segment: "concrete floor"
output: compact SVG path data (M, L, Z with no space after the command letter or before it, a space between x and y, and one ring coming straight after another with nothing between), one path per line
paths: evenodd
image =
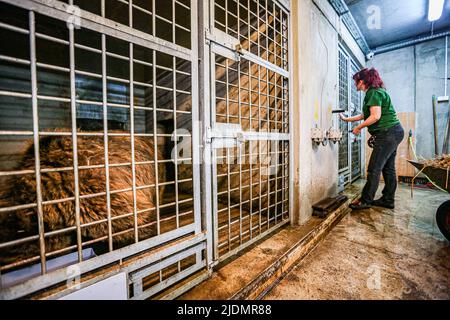
M400 186L397 195L397 208L393 210L375 208L359 212L353 212L346 216L341 222L316 249L293 269L264 299L269 300L327 299L331 300L376 299L450 299L450 244L440 233L434 218L436 210L442 202L449 199L449 194L431 190L415 189L413 200L411 196L411 189L407 186Z

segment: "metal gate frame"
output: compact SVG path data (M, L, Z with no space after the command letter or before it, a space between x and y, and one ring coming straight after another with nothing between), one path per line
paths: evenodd
M272 0L287 13L288 21L288 55L289 71L280 68L244 50L238 50L240 44L239 40L215 28L215 0L210 0L202 6L203 18L202 33L206 36L205 43L202 47L203 78L210 81L202 81L203 106L202 110L204 155L205 165L203 171L204 176L203 187L208 243L208 264L211 268L286 224L292 222L293 196L293 178L289 179L289 219L275 226L244 244L234 249L222 256L219 256L218 243L218 208L217 185L217 156L213 140L229 143L236 141L288 141L290 146L289 155L289 176L293 177L294 173L293 130L293 117L292 94L293 90L292 63L292 20L290 14L290 3L285 0ZM237 132L227 135L216 131L215 66L215 60L216 54L236 61L243 58L255 63L284 76L289 79L289 134Z
M91 285L116 274L125 272L128 276L127 291L131 284L134 288L134 299L146 299L178 281L199 271L207 266L207 262L201 253L209 246L206 233L202 230L201 203L200 198L195 196L200 194L200 128L196 124L199 118L199 81L199 69L197 44L199 40L197 0L191 0L191 50L166 41L86 11L81 10L79 18L84 28L101 33L103 38L107 35L116 38L154 50L153 55L156 51L165 53L191 62L192 82L192 148L194 199L194 223L118 250L113 251L85 261L79 247L78 254L79 263L75 265L79 272L79 276L112 265L116 265L114 269L109 268L104 272L80 283L78 288L64 288L45 298L55 299ZM39 137L36 75L34 13L38 13L63 21L72 21L73 13L68 9L69 5L60 1L36 0L0 0L3 2L29 11L30 23L30 30L20 30L30 35L30 66L32 70L32 99L34 131L29 133L34 137L35 145L38 145ZM45 269L46 260L41 251L42 275L12 287L0 290L0 299L17 299L66 281L72 272L71 267L62 268L48 274ZM146 291L142 290L142 279L146 276L184 258L187 253L195 254L196 262L193 266L167 279ZM70 73L72 86L70 102L72 113L72 121L75 121L76 100L74 90L75 63L74 58L74 28L69 28L71 59ZM39 210L39 232L41 243L44 235L42 211ZM160 245L164 245L153 253L143 253L148 250ZM17 32L17 28L3 24L0 26ZM72 122L72 136L76 137L76 125ZM207 277L206 274L199 277L191 286ZM38 192L38 207L42 205L42 201ZM39 180L40 169L37 165L36 175ZM0 134L16 134L13 132L0 132ZM133 101L131 101L130 111L133 112ZM73 170L77 171L76 158ZM131 12L133 4L131 0L129 6ZM101 2L104 11L105 0ZM179 238L184 240L172 243ZM0 92L4 94L14 94L9 92ZM73 148L76 152L76 141ZM132 124L135 119L131 117Z
M355 143L360 144L360 150L362 147L361 141L365 138L363 132L361 136L352 138L352 134L350 132L355 126L355 124L349 123L342 124L342 120L338 120L341 122L341 127L345 129L344 135L348 136L347 144L345 145L340 144L339 149L339 155L341 151L347 149L347 160L348 166L343 168L339 168L339 188L341 191L348 185L360 178L362 174L362 150L359 151L360 175L353 175L353 146ZM338 47L338 68L340 69L341 57L344 57L346 63L347 91L347 106L338 106L350 113L350 116L354 116L357 111L358 107L353 105L352 89L354 85L352 77L354 68L359 69L358 65L341 43ZM341 77L339 69L338 72L338 101L339 101ZM360 104L361 103L362 94L358 92Z
M351 98L350 92L349 61L349 57L347 53L343 47L339 44L338 55L338 98L339 108L348 112L350 104L349 102ZM350 179L351 168L351 163L349 155L350 153L350 132L351 124L339 120L340 124L340 128L344 131L343 134L347 140L345 144L341 142L339 145L339 155L338 159L339 163L339 172L338 170L339 178L339 182L338 184L341 190L349 183ZM347 102L346 105L341 105L341 97L345 97ZM340 164L341 160L346 160L347 165L344 167ZM342 156L346 150L347 157ZM341 64L345 64L345 71ZM342 85L346 85L345 89ZM347 81L343 81L344 78Z
M364 133L361 133L361 135L355 138L351 144L351 150L350 154L351 160L351 182L354 182L360 178L361 178L363 169L362 162L363 162L362 155L362 144ZM362 113L362 93L357 91L354 81L351 81L351 105L352 117ZM350 73L352 75L361 70L357 63L351 58ZM355 168L354 163L357 162L359 166ZM352 101L354 100L353 94L357 95L356 96L356 101ZM358 125L353 123L352 128L354 128ZM357 150L357 154L355 156L355 149Z

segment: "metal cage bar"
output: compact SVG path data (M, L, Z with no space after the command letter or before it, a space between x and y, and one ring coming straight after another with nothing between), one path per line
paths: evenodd
M131 150L132 172L133 206L134 214L135 236L135 243L139 242L137 202L136 177L135 140L135 126L134 103L134 70L133 57L134 53L133 48L133 44L130 44L130 80L130 121L131 143ZM132 0L130 0L130 16L132 16ZM156 161L155 169L158 166Z
M361 137L355 137L351 144L351 166L352 170L351 177L352 183L358 179L362 176L362 141ZM354 82L352 82L351 89L352 111L352 117L362 113L362 95L358 92ZM355 74L361 69L352 58L351 65L351 74ZM356 127L356 123L355 125L352 127Z
M338 65L339 103L340 109L348 111L350 110L350 91L349 62L349 57L345 50L339 45L338 56ZM350 154L350 124L342 121L340 121L340 128L343 132L343 139L340 143L339 150L339 185L341 189L350 182L351 169Z
M38 109L37 84L36 50L35 27L35 16L34 12L29 12L30 44L30 51L31 71L32 93L33 119L33 137L35 146L35 159L36 181L37 206L38 212L38 223L39 241L41 264L41 273L46 274L45 240L44 235L44 220L43 216L42 193L41 186L40 163L39 138L38 132L39 128Z

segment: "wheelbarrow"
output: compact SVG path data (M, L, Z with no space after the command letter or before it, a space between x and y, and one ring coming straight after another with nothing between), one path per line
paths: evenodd
M432 166L426 166L425 164L413 161L408 160L411 164L421 171L431 179L436 185L450 193L450 175L448 170L443 168ZM441 205L438 209L436 213L436 221L439 228L442 234L450 241L450 199Z

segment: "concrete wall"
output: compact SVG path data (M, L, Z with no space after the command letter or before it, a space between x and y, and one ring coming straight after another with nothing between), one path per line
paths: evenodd
M294 124L295 130L294 134L295 172L294 223L302 224L309 220L312 214L312 205L326 197L336 195L338 187L338 146L333 144L318 147L312 144L311 131L316 126L326 131L333 126L338 129L337 117L332 115L331 111L337 108L338 88L338 50L339 36L348 41L347 47L358 48L333 9L326 0L303 0L292 1L293 37L293 61L294 83L293 88ZM364 56L360 50L356 49L354 53L359 60L364 60Z
M416 112L416 147L418 155L428 158L434 156L434 134L432 104L432 95L444 96L445 52L445 37L413 46L382 54L376 56L368 64L373 67L377 68L381 74L398 112ZM439 148L442 150L445 129L450 105L446 102L438 105L439 137Z

